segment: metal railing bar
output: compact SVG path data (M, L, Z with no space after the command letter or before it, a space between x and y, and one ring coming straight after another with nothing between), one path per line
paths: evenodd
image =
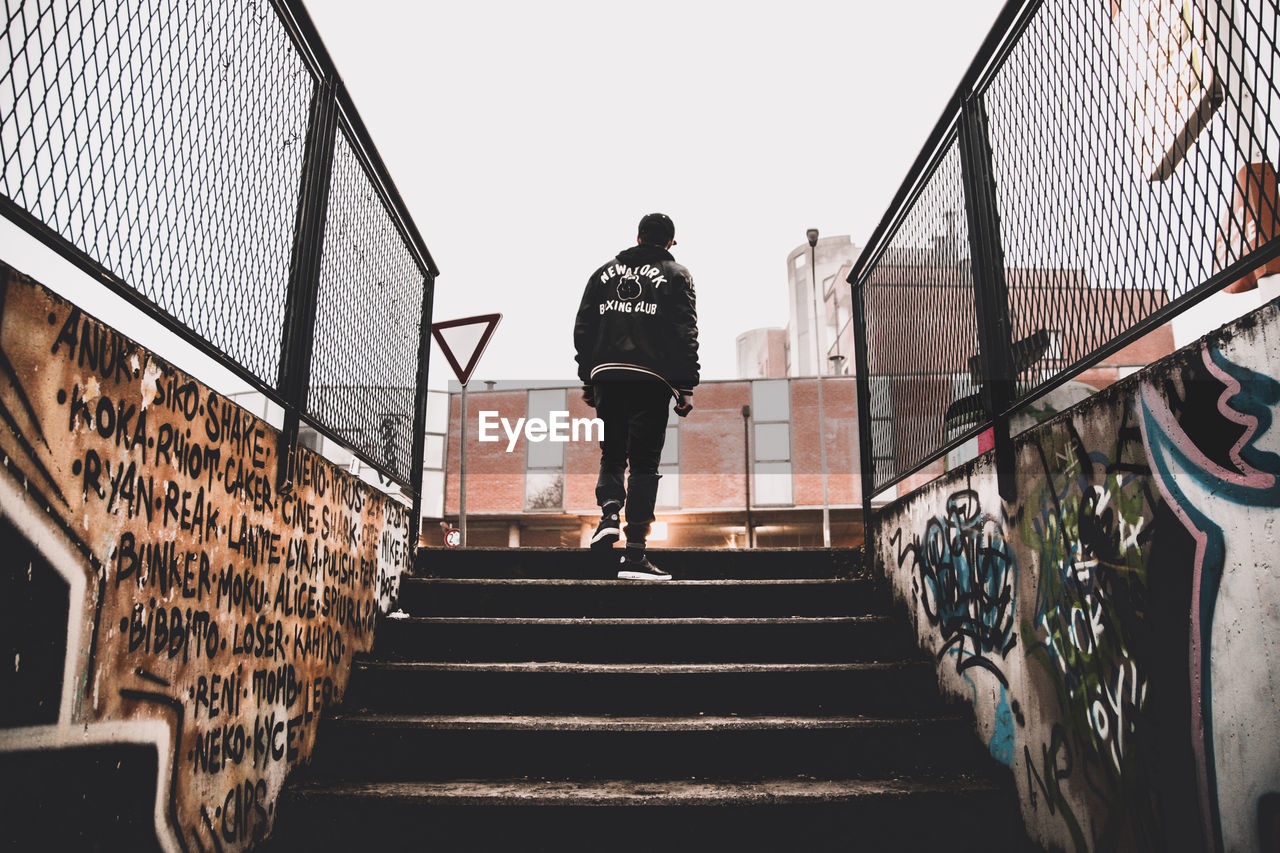
M1251 271L1280 256L1280 236L1213 276L1198 287L1194 287L1161 308L1157 309L1098 346L1086 356L1059 371L1050 380L1030 386L1030 393L1024 393L1003 414L1013 414L1035 399L1075 378L1110 355L1121 350L1162 326L1201 302L1217 294L1225 286Z
M984 65L981 71L975 76L971 91L975 94L985 93L1004 66L1011 53L1021 40L1025 32L1034 20L1045 0L1020 0L1024 7L1015 16L1005 36L998 41L992 52L992 56Z
M855 329L865 363L858 365L860 405L871 409L861 423L865 486L873 495L919 472L967 437L946 442L945 385L915 388L909 385L969 351L1009 369L981 371L986 417L965 433L1004 423L1025 407L1242 278L1248 290L1260 267L1272 272L1280 258L1280 206L1273 160L1277 126L1265 111L1280 95L1275 34L1276 0L1238 7L1244 17L1198 9L1080 6L1067 0L1008 2L848 277L862 312ZM992 118L969 127L969 157L961 144L959 175L966 192L957 205L947 132L985 102ZM975 347L968 337L1006 307L1010 314ZM913 331L897 317L903 307L936 329ZM1175 36L1189 53L1163 59L1155 54ZM953 228L954 214L964 206L968 228L958 234ZM890 394L870 381L909 383ZM967 386L956 381L949 396L958 400ZM993 400L992 382L1008 385ZM962 234L971 242L965 265ZM1151 76L1176 87L1167 92ZM977 303L965 307L970 289Z
M375 184L380 186L380 190L413 252L433 278L438 277L440 273L398 190L337 69L301 0L271 0L287 29L299 45L304 57L315 69L318 77L332 79L338 104L356 148L360 150Z
M157 305L138 290L85 253L51 227L5 196L0 194L0 213L40 242L164 328L247 383L274 403L283 407L286 403L281 392L222 351L176 317ZM179 364L174 366L186 372Z
M1280 256L1280 237L1269 242L1246 258L1223 270L1208 281L1204 287L1193 289L1148 317L1142 320L1085 358L1080 360L1043 383L1034 385L1007 409L999 414L1005 416L1015 414L1029 403L1077 377L1081 373L1098 363L1107 356L1122 349L1168 322L1174 317L1213 295L1224 286L1242 275ZM954 439L939 446L937 451L883 483L873 482L869 498L881 494L932 464L994 424L994 420L985 418ZM921 377L932 377L940 375L924 372L891 374L892 378Z
M959 131L958 115L939 143L937 147L905 197L904 205L892 219L882 241L868 261L867 268L868 272L876 266L887 251L891 250L893 241L899 233L915 204L928 187L931 180L942 166L953 145L957 144ZM845 281L850 285L861 286L861 282L857 278L858 264L871 248L870 243L860 254ZM911 265L895 265L895 268L912 268Z
M410 521L409 542L417 542L421 520L422 489L421 482L423 475L425 456L426 423L428 400L427 380L431 347L431 318L433 314L434 290L434 277L428 274L424 287L419 334L417 377L414 400L410 479L413 484L413 503Z
M11 16L9 81L22 108L2 121L16 153L6 159L0 213L163 329L284 410L282 460L290 460L298 428L304 421L394 482L418 492L416 471L405 472L406 444L422 445L426 373L421 340L430 323L431 291L439 271L302 1L272 0L260 8L231 2L191 17L159 3L141 4L125 20L75 2L58 12L26 10ZM328 264L323 235L335 208L323 191L337 162L332 141L339 131L352 156L342 156L348 186L357 179L378 228L332 254L350 275L373 277L375 263L394 258L401 306L408 305L398 349L375 347L352 363L357 407L373 402L395 422L382 425L385 459L378 459L360 417L347 429L329 413L308 414L318 279ZM192 127L210 129L207 146L169 149L157 140L193 139ZM279 317L246 310L245 293L266 294ZM340 300L321 309L328 327L348 321L348 306ZM404 399L370 400L379 381L399 389ZM86 151L96 143L105 155L86 165ZM406 435L410 394L413 398L414 435ZM227 135L224 122L238 128L241 136ZM327 133L314 132L322 112Z
M237 362L229 358L209 342L84 254L42 222L4 196L0 196L0 214L13 221L62 257L72 263L170 332L249 384L271 402L286 409L287 404L278 390L260 379ZM304 412L300 412L300 422L342 446L370 467L377 469L390 481L395 483L408 493L416 495L418 491L416 481L404 479L384 470L386 464L359 449L353 442ZM189 372L180 365L173 365L184 372Z
M336 92L342 125L353 152L361 163L374 188L418 266L424 277L437 278L440 272L407 210L396 186L391 180L379 153L373 144L345 88L339 81Z
M318 82L331 74L334 70L334 65L309 15L301 3L290 0L270 0L270 4L276 13L293 43L299 55Z
M983 75L991 59L1005 39L1026 0L1008 0L982 43L977 54L947 104L883 217L854 264L848 279L851 283L861 278L861 273L886 235L894 218L905 206L906 199L943 139L957 119L964 97L973 90L974 85Z
M293 450L298 437L299 413L308 409L312 349L315 333L318 291L337 131L337 112L332 83L326 78L315 88L311 105L296 215L277 383L286 401L285 418L280 437L276 486L278 491L292 488Z

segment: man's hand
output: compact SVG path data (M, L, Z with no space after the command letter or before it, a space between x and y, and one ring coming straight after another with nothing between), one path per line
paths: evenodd
M594 384L583 384L582 396L585 403L592 408L596 408L596 390Z
M686 417L693 408L693 398L691 393L687 394L682 392L678 395L674 409L675 413L680 417Z

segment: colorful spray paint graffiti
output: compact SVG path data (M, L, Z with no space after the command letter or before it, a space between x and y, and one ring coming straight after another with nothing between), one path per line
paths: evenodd
M1192 439L1165 396L1150 382L1143 382L1140 392L1143 437L1160 492L1194 540L1190 647L1188 661L1193 689L1191 712L1202 811L1206 816L1206 850L1251 850L1266 830L1265 803L1280 779L1280 752L1275 745L1276 703L1260 699L1256 691L1226 691L1235 663L1272 646L1277 620L1274 610L1280 590L1274 569L1260 576L1255 536L1261 531L1273 531L1280 519L1280 430L1273 429L1280 404L1280 382L1233 362L1220 351L1206 344L1201 347L1202 366L1223 387L1212 410L1225 426L1236 426L1224 458L1214 458ZM1234 806L1223 804L1218 780L1231 780ZM1264 731L1268 742L1257 744L1256 735ZM1217 618L1220 609L1228 611L1229 621ZM1240 801L1258 806L1241 809Z
M1152 849L1158 828L1145 768L1137 750L1150 740L1143 728L1149 701L1149 673L1140 652L1148 591L1148 564L1153 502L1137 427L1125 417L1110 452L1089 452L1071 421L1039 434L1034 449L1039 468L1015 514L1021 545L1033 554L1038 575L1033 613L1020 624L1027 655L1041 664L1054 688L1062 722L1035 756L1029 744L1023 748L1028 788L1039 791L1068 826L1076 850L1120 848L1123 836L1132 833L1140 849ZM1086 839L1086 831L1059 786L1078 772L1090 788L1101 792L1106 811Z
M245 850L270 832L277 797L290 769L310 756L320 715L345 692L353 654L370 649L378 612L390 605L409 556L407 508L306 450L298 450L295 489L282 495L274 489L276 434L267 424L39 286L0 265L0 495L0 550L24 557L3 567L0 594L25 606L9 611L0 638L14 656L0 679L0 774L17 790L48 774L47 768L114 765L110 751L151 753L146 791L131 791L151 825L132 828L128 843L91 839L75 845L132 848L144 834L167 850ZM79 763L62 759L88 746L98 751ZM111 792L87 790L83 796L108 798ZM45 826L33 838L59 837Z
M1104 453L1097 450L1109 430L1105 410L1092 413L1092 447L1076 433L1075 421L1065 421L1037 436L1038 475L1017 509L1021 547L1035 555L1038 571L1035 610L1021 625L1028 655L1041 663L1055 689L1060 716L1047 743L1024 746L1028 790L1042 795L1066 825L1076 850L1165 849L1178 834L1169 828L1176 821L1208 851L1258 850L1267 819L1263 805L1280 779L1280 751L1269 747L1278 717L1274 696L1226 685L1228 672L1272 642L1280 591L1262 580L1256 536L1280 521L1280 437L1270 430L1280 398L1280 383L1234 362L1215 347L1206 345L1176 373L1146 379L1121 405L1112 443ZM1230 625L1218 625L1214 614L1224 605L1232 616Z
M1000 519L983 512L976 491L962 490L948 496L944 513L929 519L922 534L903 544L903 531L899 529L890 544L897 547L897 564L911 573L914 593L929 623L938 629L943 643L937 654L939 661L950 654L956 658L956 671L961 673L972 667L983 667L1007 685L1007 680L992 656L1005 657L1015 644L1013 586L1014 564Z
M970 702L993 755L1011 764L1032 836L1048 849L1111 851L1194 850L1215 853L1260 853L1280 847L1280 629L1280 305L1275 303L1015 439L1017 497L997 512L976 499L996 492L994 463L981 457L885 510L875 540L896 596L914 612L922 645L942 648L938 677L947 691ZM1000 674L999 690L975 679L983 671ZM1016 638L1002 631L1014 619Z

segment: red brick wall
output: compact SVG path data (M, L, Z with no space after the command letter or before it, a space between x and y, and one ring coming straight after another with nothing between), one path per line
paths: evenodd
M694 411L686 418L671 417L680 434L680 509L738 509L745 503L743 406L751 403L750 381L709 382L696 389ZM527 413L527 391L468 391L468 514L523 513L526 443L521 437L510 454L506 450L508 439L500 428L498 442L478 442L478 417L481 410L494 410L513 423ZM856 385L852 378L826 378L823 385L828 447L828 488L831 505L860 504L857 440ZM822 504L822 483L818 442L816 381L812 379L791 380L791 407L793 494L795 506ZM565 513L590 514L597 508L594 493L599 461L599 446L594 440L565 443ZM445 511L449 516L458 512L459 427L460 397L450 397L450 434L446 473ZM594 411L585 405L576 386L566 391L570 419L594 417Z
M750 404L750 382L708 383L695 390L695 410L680 422L681 506L703 508L726 507L743 507L745 500L743 432L742 406Z
M831 505L860 504L860 478L857 444L856 383L852 378L828 378L823 380L823 415L826 426L827 479L828 501ZM796 506L813 506L823 504L823 491L821 448L819 444L817 384L816 379L798 379L791 382L791 402L793 497Z
M595 489L600 457L599 443L595 441L571 442L565 445L565 467L566 471L565 508L567 512L590 514L596 511ZM595 411L584 402L579 387L568 390L568 407L571 419L595 417Z
M522 511L524 490L525 450L522 438L511 453L506 452L507 438L499 426L499 442L478 442L478 413L482 410L495 410L512 421L527 414L527 391L476 392L468 390L467 512L474 513ZM456 515L458 511L460 452L460 395L450 395L450 429L445 479L445 515Z

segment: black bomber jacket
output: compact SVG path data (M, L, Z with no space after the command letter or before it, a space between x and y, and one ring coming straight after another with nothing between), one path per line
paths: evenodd
M621 378L629 374L650 375L662 379L677 392L690 392L699 382L698 337L695 292L690 272L661 247L638 245L626 249L596 271L587 283L575 322L574 337L579 378L586 384L604 378Z

